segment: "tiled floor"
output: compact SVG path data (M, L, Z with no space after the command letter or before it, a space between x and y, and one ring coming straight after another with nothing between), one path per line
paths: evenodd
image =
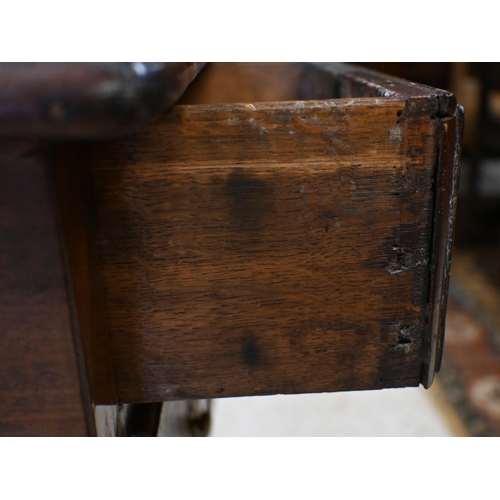
M416 388L325 394L220 399L213 402L211 436L361 436L450 436L454 435L450 424L437 405L435 399L431 393L420 387Z

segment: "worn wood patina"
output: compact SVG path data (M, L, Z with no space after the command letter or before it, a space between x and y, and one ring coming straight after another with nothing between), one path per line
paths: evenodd
M463 110L450 93L344 64L210 64L202 71L176 106L168 110L203 66L196 64L110 64L0 65L1 207L2 328L0 358L1 405L0 430L2 435L202 435L208 430L209 408L203 400L221 397L373 389L422 385L430 386L441 359L455 208Z
M439 356L457 173L456 153L461 112L451 94L343 65L282 65L274 68L275 83L259 93L261 79L272 81L269 65L218 65L209 66L171 113L155 116L137 135L123 140L89 145L76 156L67 151L58 158L58 169L84 170L92 190L85 203L91 212L94 254L91 260L102 291L102 314L117 393L106 397L125 403L251 395L371 389L431 384ZM216 82L224 82L234 103L203 104ZM247 82L241 88L230 80ZM305 100L308 91L316 99ZM281 91L288 100L279 102ZM102 335L98 328L89 335ZM258 102L272 97L276 102Z

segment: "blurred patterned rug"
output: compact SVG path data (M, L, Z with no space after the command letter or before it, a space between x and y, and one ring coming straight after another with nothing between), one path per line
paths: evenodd
M454 414L465 430L464 434L474 436L500 436L500 249L490 246L472 250L454 250L452 268L447 316L444 353L441 370L437 379L440 390L434 392Z

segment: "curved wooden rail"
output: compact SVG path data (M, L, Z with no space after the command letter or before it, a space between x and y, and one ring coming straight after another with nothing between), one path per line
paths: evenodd
M105 139L129 134L136 131L141 123L153 113L164 110L172 106L203 67L203 63L1 63L0 68L0 134L11 136L31 136L47 138L66 138Z

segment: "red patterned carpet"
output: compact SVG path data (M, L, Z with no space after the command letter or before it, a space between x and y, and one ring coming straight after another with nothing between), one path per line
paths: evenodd
M500 276L500 250L491 246L469 250L455 250L453 257L444 353L441 371L438 376L438 383L442 388L438 397L444 398L471 436L500 436L500 284L498 280Z

